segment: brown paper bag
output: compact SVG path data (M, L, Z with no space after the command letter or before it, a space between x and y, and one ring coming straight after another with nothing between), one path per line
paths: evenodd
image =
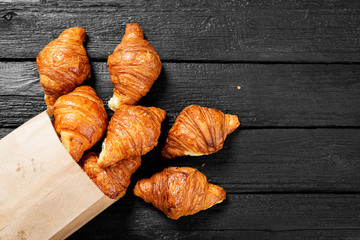
M0 141L0 239L63 239L67 237L109 206L116 201L105 196L89 178L67 152L59 140L46 112L43 112L16 129Z

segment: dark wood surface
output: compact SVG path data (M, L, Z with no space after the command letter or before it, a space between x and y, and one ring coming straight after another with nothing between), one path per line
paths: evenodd
M191 104L197 104L221 109L225 112L238 115L241 121L242 128L271 127L360 127L360 81L360 65L348 64L242 64L228 63L224 64L212 63L171 63L165 62L160 76L148 94L143 98L139 104L148 106L152 105L159 106L167 111L169 121L173 123L177 115L182 109ZM43 98L43 92L38 79L38 75L35 62L26 61L24 62L0 62L0 86L2 90L0 96L5 100L0 102L0 124L5 127L13 127L22 123L25 117L30 117L45 109ZM93 79L84 83L94 86L99 96L106 102L111 98L113 89L105 62L92 62Z
M283 1L243 1L179 0L171 1L159 0L155 1L127 0L119 2L114 0L68 1L33 0L28 3L21 1L0 4L2 19L1 23L2 31L0 36L1 58L34 58L43 47L60 33L65 27L79 25L86 28L89 36L87 50L91 58L104 59L111 53L120 40L127 22L137 21L142 27L148 40L151 41L163 60L248 61L298 61L313 62L317 61L336 62L348 61L359 62L360 58L358 53L360 49L359 31L360 17L360 4L358 0L338 1L299 1L295 0Z
M142 165L132 178L132 182L125 196L74 234L68 239L316 239L360 240L360 1L206 1L129 1L52 1L0 1L0 138L45 109L42 90L39 82L35 59L40 50L66 28L76 26L84 27L88 35L86 46L92 65L92 78L85 83L93 86L106 104L113 90L106 65L106 58L120 41L127 22L137 22L143 28L145 35L155 48L163 62L162 73L147 96L138 104L159 107L167 111L158 147L144 157ZM197 168L207 176L209 181L224 187L228 197L224 202L198 214L175 221L131 194L136 181L160 171L169 166L188 166ZM183 157L172 160L161 159L160 149L178 113L189 104L198 104L238 115L241 127L228 137L222 150L212 155L199 157ZM99 143L93 149L100 150ZM112 112L106 107L110 117Z

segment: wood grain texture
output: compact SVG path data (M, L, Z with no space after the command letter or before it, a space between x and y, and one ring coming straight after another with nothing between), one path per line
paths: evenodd
M162 134L157 147L142 158L142 165L133 176L131 186L137 181L143 178L147 178L169 166L188 167L194 167L206 175L209 181L224 188L228 193L289 192L297 193L306 192L360 192L360 134L360 129L282 129L238 130L228 136L223 149L213 155L198 157L181 157L170 160L162 158L160 152L169 129L168 125L162 127ZM91 151L100 152L102 140ZM5 133L0 127L0 134Z
M170 63L164 63L162 72L149 93L138 103L142 105L159 107L167 111L168 121L172 124L182 109L191 104L217 108L227 113L235 114L239 117L242 128L265 127L305 127L360 126L360 69L358 65L335 64L262 64ZM0 86L2 90L0 94L0 127L16 127L45 109L42 89L39 82L35 62L0 62ZM113 85L110 81L108 70L105 62L92 62L92 79L84 83L93 86L106 105L113 93ZM113 113L106 106L108 113Z
M93 233L93 232L88 233L85 225L86 230L81 229L68 239L75 239L112 239L116 238L133 239L137 239L141 240L146 239L150 240L155 239L164 240L175 239L173 240L186 239L204 239L208 240L229 239L242 239L249 240L256 239L293 240L320 240L318 239L335 240L343 239L350 240L359 240L360 230L303 230L281 231L242 230L231 230L223 231L225 230L216 231L212 230L202 231L191 230L193 231L173 230L158 230L154 229L130 231L128 230L118 231L113 236L111 231L101 233L100 235L98 232Z
M159 107L167 111L167 118L163 124L158 147L143 157L142 165L134 175L126 195L68 239L297 239L360 240L360 67L360 2L356 0L306 1L301 0L247 1L176 0L172 1L114 0L70 1L39 0L23 1L0 1L0 117L0 138L46 108L34 60L42 48L67 28L76 26L85 27L88 36L85 46L92 63L92 78L86 84L93 86L106 105L113 91L106 65L107 58L121 40L127 23L136 22L140 24L148 41L153 45L163 62L163 71L149 93L138 104ZM137 180L150 176L169 166L187 166L197 168L207 176L209 181L224 187L228 194L224 202L198 214L174 221L132 194L132 190ZM228 137L222 150L210 156L177 158L172 160L164 160L159 153L168 131L182 109L192 103L220 109L225 112L238 115L241 122L240 128ZM101 140L92 150L101 151ZM106 107L109 115L113 113Z
M359 203L360 199L358 195L307 194L271 194L267 195L261 194L229 194L224 202L209 209L188 217L181 218L177 221L169 219L161 212L130 193L106 210L76 233L70 239L88 238L93 239L106 239L112 236L132 238L181 239L185 238L206 239L206 235L214 236L218 236L222 239L229 239L235 236L242 236L246 239L255 239L249 237L268 237L272 239L302 239L306 236L310 239L321 236L325 239L335 239L335 236L346 237L350 239L357 239L360 229L360 207ZM220 236L216 231L223 231ZM215 235L210 234L215 232Z
M169 166L188 167L193 167L205 174L210 182L220 186L231 193L267 192L360 192L360 148L360 129L272 129L250 130L238 130L228 136L223 149L213 155L198 157L181 157L170 160L162 158L160 152L169 128L165 126L158 147L143 157L142 165L133 176L134 182L143 178L147 178Z
M87 50L90 58L106 59L120 41L127 23L136 21L142 27L147 38L155 48L162 60L231 61L282 61L331 62L359 62L360 38L360 5L358 0L344 1L228 1L211 1L207 0L193 1L168 1L160 0L154 1L128 0L119 2L99 0L82 2L78 1L13 1L0 3L0 26L1 30L0 41L0 58L35 58L40 50L49 42L58 36L65 28L77 26L84 27L88 33Z

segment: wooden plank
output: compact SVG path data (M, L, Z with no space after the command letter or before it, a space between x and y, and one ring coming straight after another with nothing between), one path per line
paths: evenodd
M188 166L196 168L207 176L210 182L220 185L229 193L273 192L360 192L360 129L279 129L239 130L229 135L222 150L209 156L195 157L184 157L167 160L161 157L160 151L168 131L169 125L163 127L158 147L143 157L142 165L133 177L134 181L150 176L170 166ZM102 140L91 151L100 152ZM0 129L0 135L4 131Z
M126 197L113 205L73 235L73 239L83 237L107 239L111 236L138 237L169 239L179 239L183 236L188 236L199 238L221 231L225 239L236 235L249 237L243 239L259 239L250 237L267 236L271 239L302 239L306 236L312 239L323 234L324 239L335 239L336 235L344 239L358 239L360 228L360 215L359 195L350 195L312 194L308 195L282 194L259 195L255 194L246 195L228 194L227 199L223 203L191 216L181 218L176 221L167 218L164 214L145 202L128 193Z
M96 0L83 2L61 0L63 1L33 1L29 2L7 1L0 3L0 25L1 29L0 42L0 58L35 58L40 50L66 28L76 26L84 27L89 35L86 46L89 56L98 59L106 59L120 41L123 34L125 25L129 22L136 22L141 25L147 38L153 45L163 60L250 61L283 61L360 62L360 40L360 5L358 0L344 1L228 1L210 1L206 0L194 1L165 1L161 0L144 2L138 0L112 1Z
M112 229L106 232L99 232L90 228L86 225L68 238L68 240L87 239L112 239L116 238L121 239L162 239L160 240L171 239L177 240L180 239L207 239L211 240L222 239L263 239L286 240L293 239L320 240L318 239L335 240L343 239L350 240L359 240L360 230L301 230L285 231L281 232L252 230L236 230L216 231L212 230L202 231L197 231L193 230L189 231L178 229L180 230L152 230L154 229L130 231L125 229L117 230ZM101 222L101 224L107 224L107 222Z
M137 180L161 171L168 166L190 166L198 169L206 175L209 181L225 188L228 192L235 193L258 192L360 192L360 129L273 129L251 130L238 130L227 138L222 150L209 156L195 157L183 157L170 160L162 159L160 151L168 131L164 129L159 143L159 147L143 157L143 162L141 167L135 174L133 179Z
M167 111L169 123L173 123L181 110L190 104L194 104L221 109L225 112L238 115L242 128L253 127L308 127L319 126L323 127L342 126L360 126L360 69L358 65L335 64L236 64L194 63L164 63L162 73L148 94L138 103L147 106L155 105ZM0 86L2 90L0 94L0 127L17 127L31 117L44 110L43 92L39 83L35 62L0 62ZM113 86L109 79L108 69L105 62L92 62L92 79L86 83L94 87L105 103L112 97ZM109 115L113 113L107 107Z

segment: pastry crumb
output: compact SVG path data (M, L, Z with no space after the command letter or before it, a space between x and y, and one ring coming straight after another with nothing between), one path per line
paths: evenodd
M241 90L241 86L237 86L237 89L240 90Z
M205 163L203 163L202 166L203 168L205 165Z

